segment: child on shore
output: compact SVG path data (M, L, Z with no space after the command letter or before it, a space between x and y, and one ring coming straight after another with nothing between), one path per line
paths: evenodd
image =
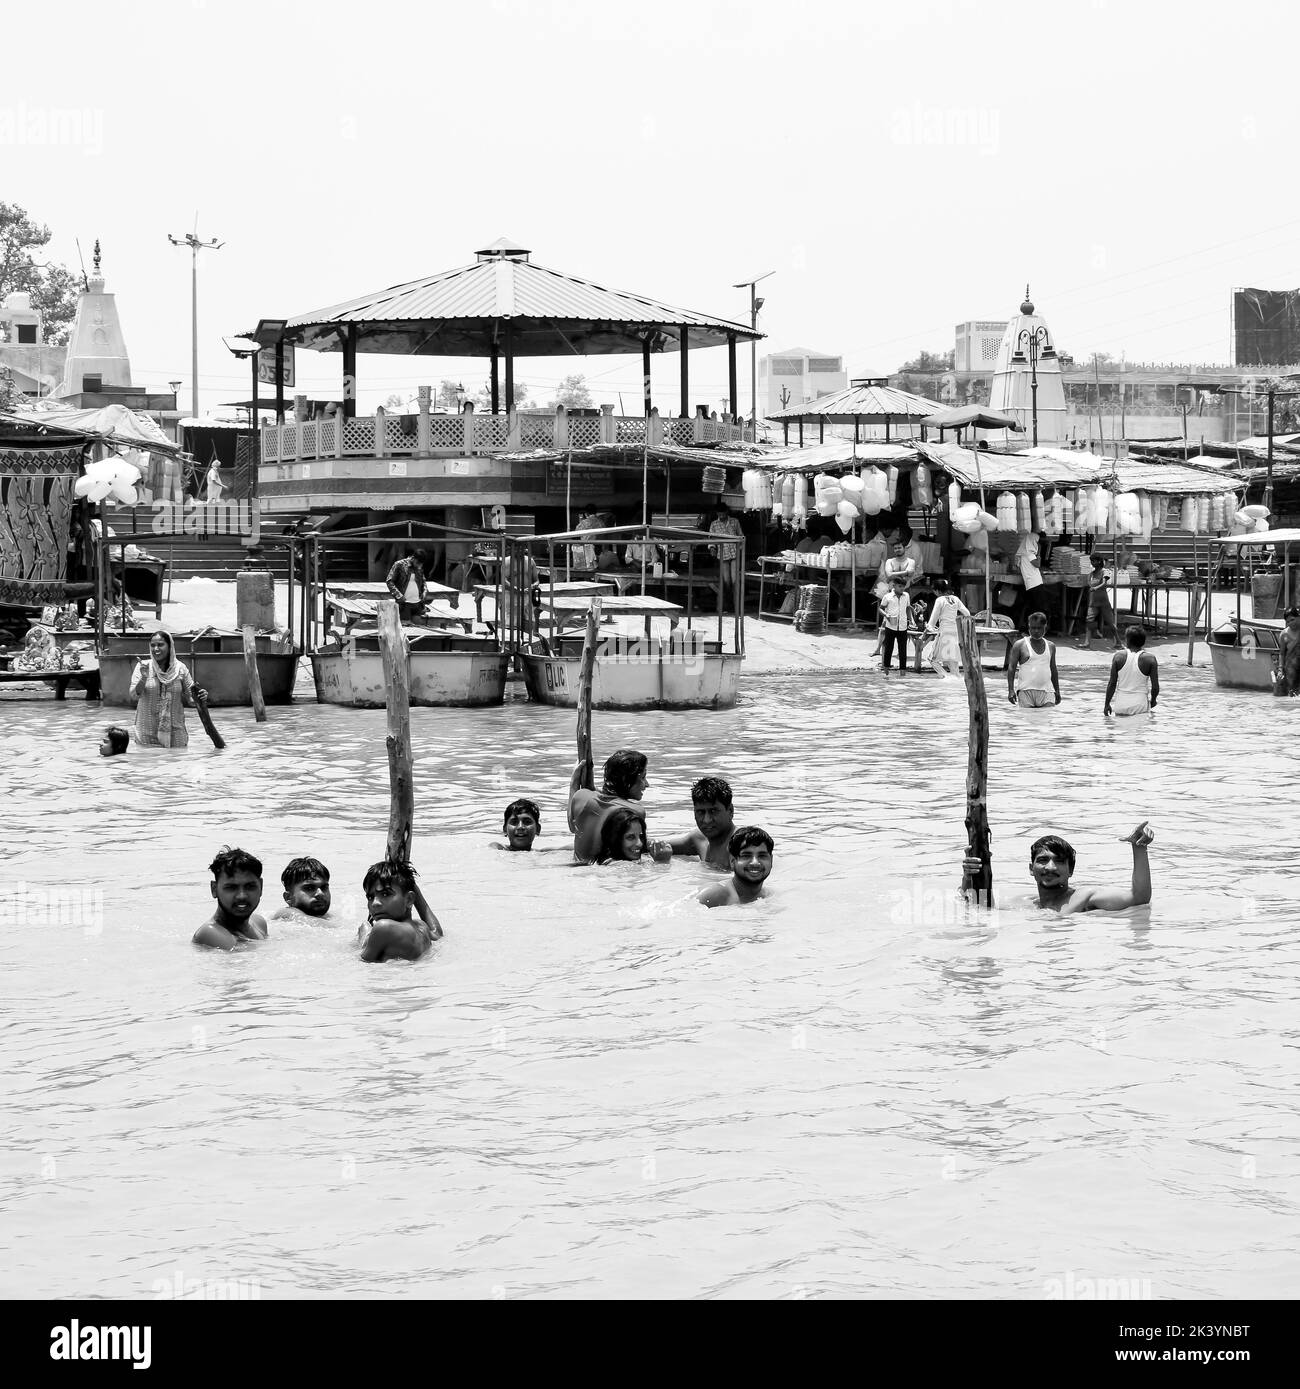
M696 829L667 839L673 854L694 854L707 865L724 870L729 866L729 842L734 829L733 795L729 783L720 777L705 776L692 783L691 792Z
M729 863L732 873L731 881L706 888L699 894L697 900L708 908L751 902L766 894L764 884L772 871L774 843L771 837L758 826L746 826L735 831L729 842Z
M99 754L106 757L125 754L129 748L130 736L128 730L117 726L109 726L106 730L103 738L99 745Z
M408 863L385 860L372 865L363 879L363 891L367 900L368 921L357 933L363 962L381 962L394 959L419 959L443 933L440 924L428 905L415 879L415 869ZM413 908L418 914L418 920L412 916Z
M300 857L290 861L282 873L283 896L286 906L275 913L273 919L293 919L301 915L314 918L327 917L331 905L330 876L328 868L316 858Z
M222 846L209 867L214 877L209 889L217 904L212 916L199 927L193 938L193 945L229 950L246 941L264 940L268 937L267 922L255 912L262 895L262 864L255 856L237 847Z

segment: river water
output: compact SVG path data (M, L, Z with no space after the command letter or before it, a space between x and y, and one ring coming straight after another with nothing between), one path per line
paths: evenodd
M543 804L543 847L565 845L563 801L573 757L573 714L519 703L485 711L415 710L416 862L447 936L421 963L362 966L353 945L364 867L382 854L388 807L383 714L297 704L254 726L249 710L214 711L230 747L215 754L196 725L188 751L95 755L106 712L73 699L0 703L0 750L7 788L3 941L7 1136L0 1173L4 1295L139 1297L219 1282L258 1296L1052 1297L1107 1279L1115 1296L1293 1298L1300 1290L1297 931L1294 708L1172 667L1157 717L1119 730L1100 718L1101 674L1068 671L1062 708L1028 714L992 698L991 812L999 909L984 914L954 902L961 849L966 715L961 683L851 675L749 679L733 712L595 714L597 761L622 744L649 752L651 832L689 827L689 781L711 771L732 780L740 823L762 823L778 842L769 900L707 913L692 898L714 876L697 863L574 870L563 853L507 855L489 849L506 801L525 793ZM279 905L279 871L290 856L316 854L333 872L336 925L274 924L268 944L229 955L192 949L188 937L211 909L206 863L222 842L246 846L266 862L265 912ZM1081 884L1126 880L1130 850L1116 838L1149 817L1156 832L1151 908L1061 920L1028 907L1027 844L1048 828L1074 841Z

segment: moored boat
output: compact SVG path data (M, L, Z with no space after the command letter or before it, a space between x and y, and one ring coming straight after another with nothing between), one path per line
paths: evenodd
M252 699L240 632L207 630L196 633L174 633L176 657L189 668L196 684L207 690L211 707L251 706ZM130 683L138 663L149 656L150 632L129 632L125 634L106 634L99 658L103 702L108 705L131 706ZM290 641L261 634L256 639L257 667L265 704L285 704L291 701L299 654Z
M1276 611L1280 588L1281 606L1289 606L1294 600L1291 585L1290 545L1300 539L1300 529L1274 529L1218 538L1220 565L1229 556L1236 561L1237 613L1207 636L1217 686L1272 692L1285 621L1271 616L1242 616L1246 551L1271 545L1281 562L1280 570L1264 570L1251 576L1252 611Z
M451 634L407 628L409 697L411 706L472 707L502 704L510 657L494 640L465 634ZM318 702L359 708L383 708L386 704L384 670L377 630L351 632L340 640L325 642L312 652L311 661Z

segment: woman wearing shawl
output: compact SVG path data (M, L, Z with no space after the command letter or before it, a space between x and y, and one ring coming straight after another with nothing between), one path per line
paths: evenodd
M23 651L12 659L11 670L36 672L61 669L61 658L52 634L46 626L36 625L29 630Z
M150 658L140 662L131 681L130 696L138 699L134 730L137 742L142 745L180 748L189 745L183 710L185 706L194 707L196 699L206 699L206 692L195 685L187 667L175 658L173 639L169 633L159 630L150 639Z

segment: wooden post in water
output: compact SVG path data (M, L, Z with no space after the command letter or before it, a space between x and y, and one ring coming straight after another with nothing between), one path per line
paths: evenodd
M209 712L206 694L202 699L195 697L195 707L201 723L213 744L219 750L224 749L226 745L222 736L216 728Z
M390 814L386 858L391 861L410 862L414 804L409 702L409 676L406 644L402 631L397 603L391 599L383 599L376 604L378 635L384 671L388 733L386 739L390 779Z
M589 611L580 666L577 699L577 720L576 727L577 761L570 793L570 807L573 792L580 789L594 790L594 764L592 751L591 706L598 633L601 617L601 598L593 597ZM575 828L570 811L569 827L572 832Z
M265 722L266 713L260 678L260 673L257 662L256 641L254 630L251 625L246 625L241 628L244 659L247 673L255 722Z
M969 708L968 756L965 823L968 833L967 855L980 859L981 867L978 873L963 871L962 888L964 892L974 889L976 905L993 907L990 832L987 814L987 767L989 727L987 698L974 622L969 616L958 615L958 637Z

